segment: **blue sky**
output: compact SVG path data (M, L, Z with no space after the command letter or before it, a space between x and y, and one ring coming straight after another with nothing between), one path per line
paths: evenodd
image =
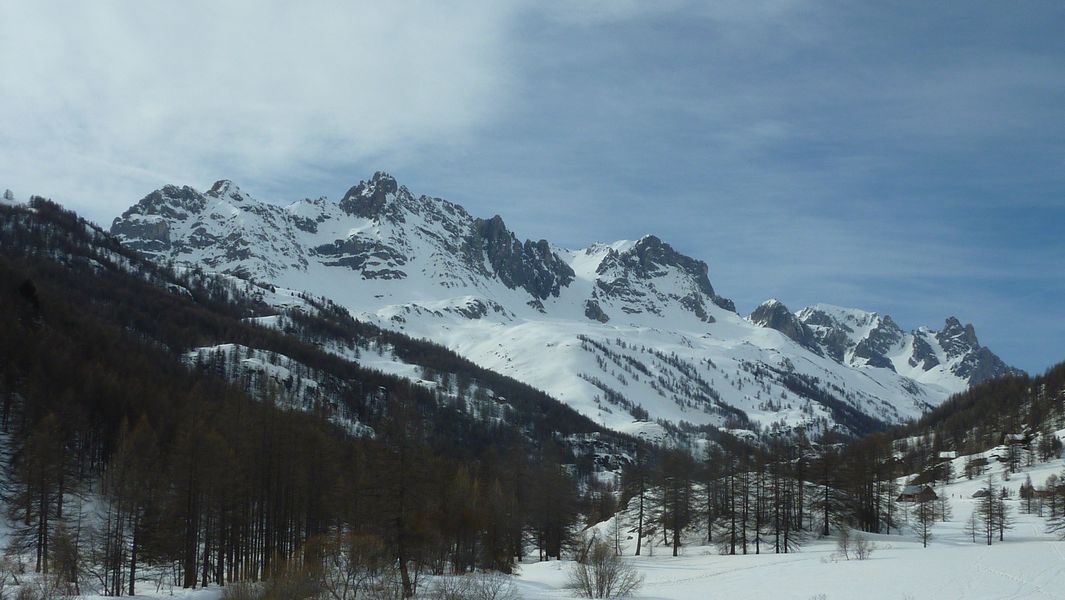
M599 0L586 2L332 3L65 3L4 3L0 20L0 187L49 196L103 223L164 182L207 188L215 179L230 178L258 197L279 202L324 195L334 198L377 169L389 171L414 191L449 198L479 215L501 214L517 234L573 247L653 233L710 265L712 283L744 312L772 296L794 308L821 301L889 313L904 327L939 326L949 314L975 324L980 341L1020 368L1036 373L1065 358L1065 40L1065 5L1060 2L636 2Z

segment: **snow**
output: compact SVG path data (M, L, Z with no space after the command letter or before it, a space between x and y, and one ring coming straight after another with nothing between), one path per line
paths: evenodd
M861 598L865 600L945 599L985 600L1065 597L1065 543L1032 536L1033 539L986 546L960 542L931 542L927 549L915 540L901 540L896 536L869 536L879 547L868 560L834 560L835 544L831 541L816 542L794 554L719 556L714 548L687 547L683 556L630 557L626 559L645 576L645 583L634 597L661 600L701 600L707 598L829 600ZM565 589L568 561L526 565L517 579L518 592L527 600L573 598L572 591Z
M602 389L587 380L591 376L649 412L650 418L722 426L727 418L714 399L742 410L761 428L822 427L835 419L827 408L795 396L771 370L798 372L861 412L894 424L915 417L966 385L939 372L930 375L908 367L901 375L885 369L838 363L812 353L776 331L763 328L717 306L699 290L691 275L676 267L657 269L647 278L626 278L624 272L603 263L609 255L631 251L640 242L628 240L573 250L554 249L574 271L574 282L541 302L544 310L528 305L533 298L525 289L505 287L488 264L469 265L460 256L473 220L461 207L434 198L412 196L403 188L389 201L402 203L402 220L368 219L345 213L336 202L306 199L283 208L253 200L228 182L208 194L203 214L170 218L170 240L187 240L198 235L216 241L199 248L187 244L164 257L220 272L245 274L276 286L277 292L263 293L263 300L276 306L300 305L296 290L331 299L362 320L442 344L480 365L542 389L604 425L621 430L631 429L632 417L625 407L609 404ZM366 251L364 270L398 269L407 275L400 279L369 278L350 267L331 265L314 249L345 239L394 250L401 260L376 250ZM855 328L855 336L867 334L880 319L875 313L816 305ZM594 297L611 319L605 325L585 317L585 302ZM631 293L607 297L599 292L619 277L632 286ZM714 322L706 322L680 302L683 297L697 297ZM579 341L581 335L618 354L621 365ZM248 242L235 253L222 242L231 238ZM635 376L630 368L634 361L646 365L649 373ZM381 364L382 370L409 377L398 365ZM487 314L468 317L477 306L487 307ZM673 390L655 381L660 378L677 384ZM300 227L297 218L314 223L313 228ZM655 353L676 358L670 366ZM715 394L709 394L697 380L702 379Z
M648 539L644 539L644 556L632 557L635 539L622 539L624 559L645 577L645 583L635 597L662 600L701 600L709 597L747 599L775 598L803 600L860 598L864 600L937 599L943 598L977 600L1065 598L1065 541L1045 533L1045 521L1038 516L1022 514L1016 490L1027 474L1039 488L1050 474L1061 474L1065 461L1058 459L1014 473L1006 484L1014 493L1008 501L1015 519L1014 528L1006 532L1005 541L990 546L966 536L964 526L976 504L970 495L985 485L985 479L958 479L944 488L954 514L949 521L935 523L927 549L912 531L889 535L861 534L877 545L867 561L845 560L838 556L834 537L811 541L793 553L728 556L720 555L717 548L698 544L682 547L682 556L672 557L670 548L657 544L649 557ZM574 598L566 586L569 561L523 564L515 583L524 600ZM609 537L609 521L594 527L604 539ZM1001 466L995 466L996 481L1001 483ZM968 457L955 459L962 464ZM980 455L993 455L994 449Z
M933 331L923 326L909 332L902 332L901 339L884 354L897 373L943 395L955 394L967 389L969 384L966 380L954 374L953 370L964 359L964 355L951 357L943 350ZM854 351L858 343L869 337L874 330L884 324L887 317L875 312L820 303L803 309L794 314L803 322L814 312L821 312L837 323L847 333L848 347L845 362L856 367L866 367L866 359L855 356ZM914 353L915 344L918 337L932 349L939 364L925 371L923 364L914 365L909 362ZM821 326L807 324L816 330Z

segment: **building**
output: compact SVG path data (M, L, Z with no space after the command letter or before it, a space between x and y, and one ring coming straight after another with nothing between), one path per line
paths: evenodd
M937 494L929 486L920 484L914 485L905 485L896 501L902 502L924 502L937 499Z

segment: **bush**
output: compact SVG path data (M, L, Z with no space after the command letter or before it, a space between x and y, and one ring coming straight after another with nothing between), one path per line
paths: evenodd
M850 529L847 525L840 528L837 540L837 556L848 560L850 559L851 541Z
M595 539L588 546L583 558L575 564L569 575L570 586L575 589L580 596L588 598L618 598L627 596L639 589L643 582L643 578L632 565L626 562L614 552L613 548L605 542Z
M854 544L854 553L858 561L859 560L865 560L877 549L877 545L863 536L860 535L855 537Z
M76 593L72 586L50 575L40 575L31 580L23 582L15 596L16 600L52 600L75 597Z
M442 577L436 580L430 590L429 597L433 600L519 600L520 597L509 577L498 573L484 572L471 575L447 577Z
M224 589L222 600L261 600L264 595L263 584L244 582L238 582L227 585Z

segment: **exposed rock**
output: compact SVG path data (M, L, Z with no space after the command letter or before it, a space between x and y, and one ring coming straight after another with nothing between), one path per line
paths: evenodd
M574 271L552 251L546 240L519 242L512 232L507 229L501 217L497 215L488 220L476 219L473 224L472 233L467 240L466 255L473 265L479 265L481 256L486 258L499 279L510 289L523 288L535 298L540 300L559 295L561 288L568 285L574 278Z
M750 315L750 320L757 325L777 330L794 341L818 354L822 353L812 330L798 319L784 304L776 300L769 300L758 306Z
M907 360L911 367L919 367L926 371L930 370L941 363L932 347L926 339L923 331L916 333L913 340L913 355Z
M609 321L609 317L602 309L598 302L594 300L587 300L585 303L585 316L590 319L605 323Z
M675 267L688 275L699 291L707 296L717 305L734 313L735 307L733 302L716 294L708 278L708 267L706 263L678 253L667 243L652 235L648 235L641 239L629 250L621 253L612 251L598 268L600 275L611 269L622 269L627 275L643 279L652 279L666 274L663 267ZM610 284L615 287L621 287L616 280Z
M400 193L400 189L395 179L386 173L378 171L373 176L369 182L362 182L351 188L340 201L339 206L346 213L363 218L376 219L387 219L393 222L404 222L405 218L401 206L395 201ZM402 191L410 196L404 187Z
M343 266L361 272L366 279L395 279L405 277L405 273L397 268L406 264L407 258L394 248L374 240L353 237L336 241L331 244L318 246L313 250L320 256L327 259L323 263L330 266Z
M890 357L905 358L906 364L926 372L936 371L952 375L971 385L997 377L1021 372L1007 366L994 354L980 346L972 325L964 325L954 317L947 318L943 330L936 332L920 329L906 333L888 316L851 309L810 307L800 312L800 320L811 328L819 346L833 359L846 364L875 367L895 370L895 364ZM899 356L907 347L911 348L909 357Z
M866 337L857 343L854 349L854 357L865 359L867 365L895 370L893 363L885 355L900 343L904 335L902 331L888 315L878 319L878 324L872 328Z

